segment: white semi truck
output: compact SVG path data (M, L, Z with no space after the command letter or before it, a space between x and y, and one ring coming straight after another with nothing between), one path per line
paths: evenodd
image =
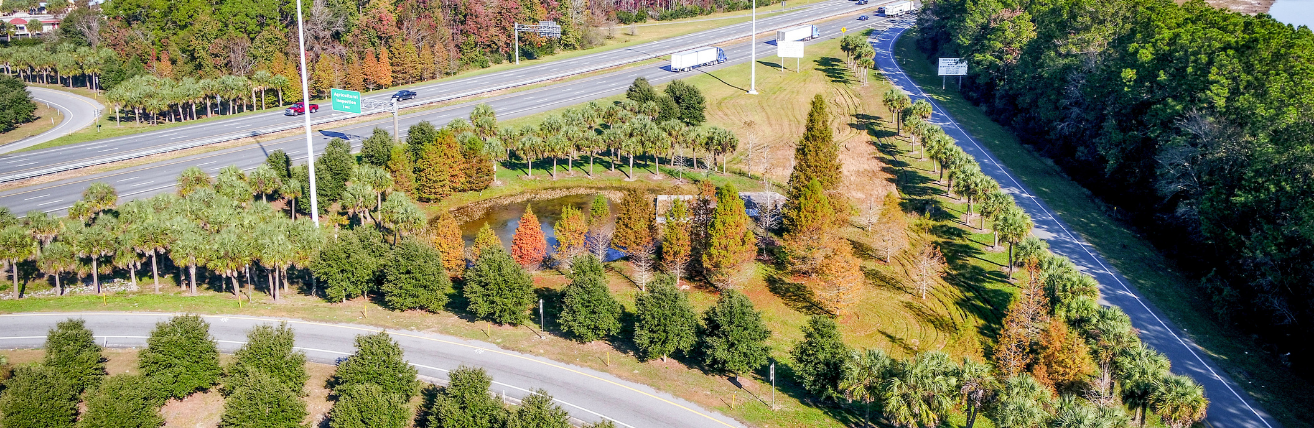
M725 62L727 59L723 49L718 47L706 47L675 53L671 55L671 70L675 72L687 71L697 67Z
M895 16L911 12L916 10L916 4L911 1L898 1L878 8L878 14L885 16Z
M776 42L787 41L802 41L815 39L820 36L818 27L814 25L805 25L776 31Z

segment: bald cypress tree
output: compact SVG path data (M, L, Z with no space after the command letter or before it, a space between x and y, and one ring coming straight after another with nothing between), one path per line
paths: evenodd
M717 202L708 230L708 242L706 251L702 255L703 266L709 281L721 288L731 288L736 282L738 275L745 265L751 261L756 251L756 238L749 228L750 220L745 211L744 203L740 198L737 190L732 184L728 184L717 191Z
M842 181L842 169L838 158L839 148L835 142L830 124L830 115L827 111L825 99L819 93L812 101L804 133L796 148L796 163L789 179L790 201L796 200L797 194L812 180L818 180L823 189L835 189Z
M537 217L533 212L531 207L527 207L526 211L522 216L512 240L512 246L511 253L518 264L527 269L534 270L540 267L546 255L547 245L541 226Z
M440 251L443 267L449 277L461 277L466 267L464 241L462 237L460 228L454 216L449 213L442 214L432 228L432 241L434 248Z
M445 197L461 189L464 181L464 173L462 166L464 162L458 142L450 131L442 130L434 134L432 141L425 145L416 165L416 198L423 201L435 201Z

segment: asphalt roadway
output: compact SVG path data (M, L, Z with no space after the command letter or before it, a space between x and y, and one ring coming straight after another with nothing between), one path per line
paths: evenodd
M996 180L1032 218L1035 224L1034 234L1048 243L1052 251L1068 258L1084 272L1093 276L1099 283L1102 304L1116 306L1126 312L1145 343L1168 357L1174 373L1188 375L1204 386L1206 396L1210 401L1205 422L1212 427L1247 428L1272 428L1281 426L1259 406L1207 356L1207 352L1188 338L1136 290L1128 285L1129 281L1086 241L1077 234L1041 200L1015 178L1011 172L969 134L932 99L928 97L899 67L892 57L893 43L908 26L908 22L902 22L872 38L877 66L894 85L909 93L913 100L924 99L932 103L934 110L931 122L941 126L965 151L978 161L983 172Z
M55 127L45 132L10 144L0 146L0 155L23 149L55 139L92 125L96 121L98 111L104 108L98 101L68 92L37 87L28 86L27 90L35 101L45 103L57 109L63 116L63 120Z
M22 173L40 173L53 167L81 165L100 159L131 155L170 146L196 144L222 137L236 138L240 136L259 134L272 127L302 124L300 117L287 116L280 110L181 126L161 130L0 157L0 177L9 177ZM530 61L531 65L473 76L448 78L409 88L419 95L408 103L449 98L457 94L474 95L541 81L546 76L566 74L574 75L603 69L612 64L629 63L666 56L673 52L705 46L710 42L748 35L751 30L750 23L742 22L691 34L560 60ZM876 5L855 6L853 2L844 0L824 0L815 4L788 9L775 16L760 18L757 24L758 31L766 32L860 10L875 10ZM364 96L363 105L382 105L387 103L394 92L390 90ZM348 118L353 114L333 111L327 103L323 102L318 113L311 115L316 120L332 117ZM288 104L299 98L299 92L284 95ZM779 12L779 7L763 7L760 13Z
M80 177L0 191L0 206L9 207L16 215L33 211L62 212L80 198L81 192L94 182L105 182L118 190L121 202L170 191L181 172L192 165L214 175L223 167L233 165L245 170L255 169L273 150L285 150L298 164L306 160L305 137L301 135L189 156ZM494 108L499 119L510 119L578 104L624 92L636 77L645 77L654 85L696 73L705 73L715 76L718 70L730 65L744 63L749 56L750 45L747 41L723 47L729 59L726 63L683 73L669 72L664 64L636 67L497 96L423 112L400 116L399 121L402 132L411 125L426 120L440 126L456 118L466 118L476 104L486 103ZM392 119L388 118L355 125L317 130L315 134L316 152L321 152L331 138L345 138L358 150L363 138L371 134L376 126L392 131ZM841 27L853 31L889 25L887 19L879 17L860 22L854 16L818 23L822 36L809 44L841 36ZM758 59L775 56L774 41L758 38ZM110 143L104 142L88 146L77 146L80 151L94 151L112 148ZM17 161L30 162L26 152L12 157L0 157L0 164ZM724 83L747 91L748 81ZM773 68L759 65L758 73L777 72ZM779 61L773 58L763 62Z
M553 361L532 355L504 350L492 344L437 334L405 330L395 330L388 333L403 347L406 360L416 368L421 376L434 377L445 383L449 371L463 365L484 368L494 380L490 392L518 400L530 394L533 389L546 389L572 417L587 422L610 420L622 427L745 427L735 420L664 392L591 369ZM0 349L38 349L42 347L47 333L57 322L71 318L82 318L102 346L114 348L143 348L155 324L165 321L175 314L115 313L36 313L0 315L8 332L0 337ZM354 353L354 336L381 331L376 327L240 316L203 316L210 325L210 332L222 353L233 353L245 343L247 332L256 325L286 322L296 333L295 347L313 362L332 364Z

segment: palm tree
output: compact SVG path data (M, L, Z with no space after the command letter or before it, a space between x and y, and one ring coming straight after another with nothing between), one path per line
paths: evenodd
M260 106L261 111L266 108L265 97L265 92L270 88L273 75L266 70L257 70L251 77L253 95L252 96L253 102L255 98L255 93L259 92Z
M1072 396L1065 396L1060 399L1057 406L1057 411L1050 425L1053 428L1117 428L1127 426L1130 422L1120 408L1098 408L1087 403L1082 400Z
M477 135L485 139L493 137L498 133L498 124L495 112L488 104L478 104L472 111L469 116L470 122L473 126Z
M1009 278L1011 281L1013 274L1013 267L1015 263L1013 256L1014 245L1018 243L1029 234L1033 226L1032 220L1023 210L1015 206L1011 206L1002 213L994 223L994 228L1003 239L1009 243Z
M95 286L97 294L101 293L99 278L100 264L101 258L113 256L118 249L116 241L117 221L114 217L108 216L101 219L91 226L71 226L67 228L72 232L72 246L79 257L88 258L92 266L93 285Z
M0 230L0 259L12 268L13 298L17 299L21 297L18 281L19 274L17 264L37 255L40 247L38 241L32 237L27 229L17 223Z
M302 196L303 189L300 180L293 178L285 180L279 190L279 194L290 204L291 219L295 221L297 217L296 200Z
M532 178L532 162L543 149L543 140L536 135L528 134L520 138L516 150L520 156L526 161L527 169L527 177Z
M303 220L301 221L293 221L289 229L289 239L294 243L291 247L293 255L290 260L291 265L304 270L317 258L326 238L326 231L315 226L313 222ZM280 268L284 279L283 284L284 290L288 288L287 275L287 266ZM315 278L311 275L312 287L311 296L316 295Z
M210 256L206 264L207 268L219 274L225 280L231 278L234 298L239 296L240 287L237 278L242 268L251 262L246 235L248 234L239 227L228 227L216 234L210 244Z
M1204 388L1187 376L1167 374L1159 381L1158 386L1150 396L1150 406L1157 415L1169 426L1173 428L1186 428L1205 418L1208 401L1204 396Z
M42 211L34 210L28 212L24 219L24 221L33 238L37 240L43 247L50 245L52 242L63 230L64 223L59 219L48 214Z
M115 267L129 270L131 282L135 285L137 283L136 270L141 266L141 259L137 249L141 246L140 241L141 240L137 225L125 225L116 231L115 240L116 248L112 262Z
M169 235L175 239L169 253L176 266L187 266L190 278L189 289L191 295L195 296L197 292L197 275L196 268L207 260L209 249L207 245L210 238L209 234L192 222L180 218L169 222Z
M383 204L383 195L393 186L394 182L390 174L385 169L371 165L359 165L353 171L350 181L360 183L368 187L374 195L375 201L375 207Z
M365 225L372 220L369 213L376 205L376 196L372 189L366 184L358 182L349 182L344 190L341 201L342 207L347 211L348 215L357 217L359 224Z
M174 238L169 234L170 230L166 221L158 218L153 218L141 224L138 230L139 238L136 242L136 252L150 256L155 293L159 294L159 281L158 256L168 250Z
M845 371L846 376L841 380L840 388L850 401L855 400L862 402L867 413L866 419L870 419L870 409L873 402L880 397L880 388L894 361L881 349L869 349L864 352L854 351L846 363L849 367Z
M972 428L983 403L988 399L996 387L996 379L992 376L990 366L964 358L957 375L960 384L958 392L967 412L966 428Z
M388 230L393 231L393 244L395 245L401 235L417 233L424 228L425 220L424 212L402 192L393 192L379 209L379 222Z
M77 256L69 245L61 241L57 241L51 243L43 248L37 260L39 269L43 272L54 277L57 292L61 295L65 294L61 283L60 276L64 273L72 271L77 268Z
M954 375L957 369L946 353L935 351L921 354L912 359L902 361L895 365L891 376L884 381L881 394L885 416L893 425L904 427L933 427L946 418L952 409L952 396L958 388L958 382Z
M268 203L267 196L281 189L282 183L277 173L267 164L261 164L249 174L248 181L252 189L261 196L263 202Z
M494 135L483 139L483 145L482 149L484 153L488 155L492 164L494 183L501 183L497 178L497 174L499 163L505 159L504 154L506 151L506 146L498 136Z
M990 418L997 426L1015 428L1033 428L1041 426L1050 415L1046 409L1050 400L1050 392L1029 374L1024 373L1005 380L996 399L987 410Z
M102 182L93 182L82 194L82 201L86 202L93 218L101 212L115 208L117 205L118 198L117 191L112 187Z
M283 278L283 273L292 262L295 255L292 242L289 238L289 229L292 221L285 219L275 221L263 224L257 229L257 259L270 273L268 293L276 301L280 299L279 286L280 277L285 282L287 278Z
M1120 384L1121 395L1124 403L1134 409L1136 418L1143 427L1145 420L1145 413L1150 404L1150 398L1157 388L1160 379L1163 373L1167 373L1170 368L1170 362L1161 354L1154 350L1142 345L1125 350L1114 359L1115 375Z

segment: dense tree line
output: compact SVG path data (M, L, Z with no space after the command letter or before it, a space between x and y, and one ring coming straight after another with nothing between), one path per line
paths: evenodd
M0 133L8 132L19 125L35 120L34 113L36 109L36 105L27 91L25 85L20 80L7 76L0 76Z
M1310 119L1314 102L1314 32L1278 22L1265 15L1250 16L1218 9L1200 1L1125 0L1101 3L1044 1L948 0L933 3L921 12L919 46L930 55L968 58L974 66L963 88L968 98L986 107L992 116L1065 167L1069 173L1106 200L1123 208L1159 245L1199 276L1222 321L1242 324L1289 353L1293 361L1308 362L1311 354L1308 338L1314 315L1309 229L1310 217L1309 148L1314 142ZM1305 372L1309 364L1293 364Z

